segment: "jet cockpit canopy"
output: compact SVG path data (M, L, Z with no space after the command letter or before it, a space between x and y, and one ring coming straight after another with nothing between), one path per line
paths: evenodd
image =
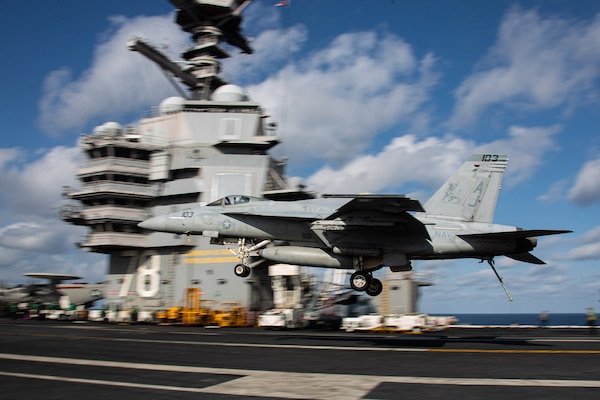
M243 195L230 195L214 201L206 205L209 206L222 206L237 205L258 202L263 202L267 200L259 197Z

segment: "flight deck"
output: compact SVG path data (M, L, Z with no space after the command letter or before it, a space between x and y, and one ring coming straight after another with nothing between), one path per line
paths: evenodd
M108 396L126 397L131 400L146 398L181 398L240 399L244 398L321 399L395 399L406 396L430 398L493 399L508 398L589 399L596 398L600 384L598 364L600 353L600 335L591 335L587 329L510 329L473 329L453 328L440 332L415 335L314 330L266 330L254 328L226 328L216 329L177 326L96 324L50 321L14 321L2 319L0 323L0 382L4 392L29 398L61 399L83 396L88 399L104 399Z

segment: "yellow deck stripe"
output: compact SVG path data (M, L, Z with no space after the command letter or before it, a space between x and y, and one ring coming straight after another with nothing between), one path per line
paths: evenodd
M224 263L239 262L239 258L234 256L230 256L232 257L215 257L193 258L187 258L184 260L185 264L199 264L220 263Z

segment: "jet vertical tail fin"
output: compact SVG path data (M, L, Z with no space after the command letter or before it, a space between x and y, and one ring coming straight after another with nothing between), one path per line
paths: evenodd
M484 222L488 223L492 222L503 174L508 162L508 157L504 155L492 154L473 154L458 170L423 206L427 214L443 216L469 221Z

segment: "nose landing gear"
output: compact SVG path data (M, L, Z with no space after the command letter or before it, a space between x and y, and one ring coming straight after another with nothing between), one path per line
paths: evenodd
M234 268L234 272L236 276L241 277L247 277L250 275L251 271L251 269L246 265L241 264L237 264Z
M234 274L239 277L243 277L244 278L250 275L252 266L257 265L254 263L249 267L248 262L251 256L257 256L256 251L261 248L267 245L272 242L269 240L265 240L255 245L253 242L247 243L245 238L239 238L238 241L238 249L234 250L228 247L228 250L239 258L241 262L234 267ZM260 263L265 260L259 260L258 264Z

